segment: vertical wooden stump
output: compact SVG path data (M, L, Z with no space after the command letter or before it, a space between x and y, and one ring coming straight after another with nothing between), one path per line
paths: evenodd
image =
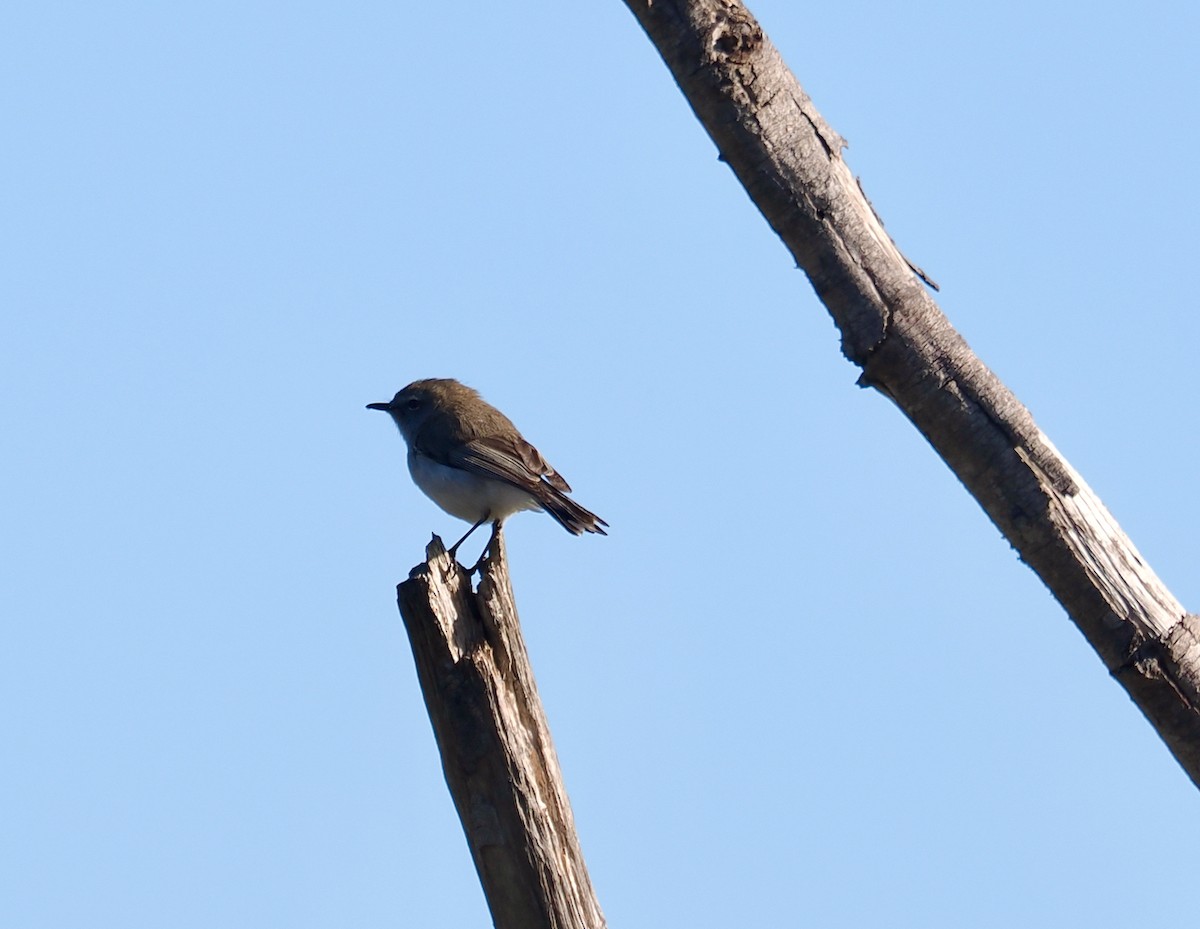
M576 833L570 805L519 625L502 535L483 567L478 590L473 592L468 574L446 552L436 535L426 550L427 562L413 569L409 579L398 586L398 603L411 643L419 681L434 730L447 783L457 809L497 929L604 929L606 924L592 888Z

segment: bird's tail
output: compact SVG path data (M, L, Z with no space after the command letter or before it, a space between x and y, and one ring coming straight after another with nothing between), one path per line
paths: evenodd
M544 482L541 484L542 492L538 496L538 501L542 508L568 531L576 535L581 535L585 532L606 535L605 529L608 525L604 520L585 508L556 488Z

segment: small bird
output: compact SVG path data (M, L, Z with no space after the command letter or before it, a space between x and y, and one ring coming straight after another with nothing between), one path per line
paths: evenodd
M416 485L444 511L474 525L449 551L452 557L462 543L485 522L493 522L493 531L483 555L471 571L475 572L493 546L505 519L522 510L545 510L568 531L578 536L586 532L605 535L606 522L565 495L572 488L523 436L505 415L485 401L478 392L452 379L433 378L415 381L395 394L391 401L367 404L367 409L388 412L408 445L407 466Z

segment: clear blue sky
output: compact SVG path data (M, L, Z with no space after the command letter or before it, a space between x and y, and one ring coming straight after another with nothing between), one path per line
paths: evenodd
M430 536L462 531L409 483L396 430L365 406L419 376L458 376L501 406L612 528L610 537L571 538L544 515L516 516L507 534L518 603L595 885L612 927L1046 927L1193 923L1197 792L1053 600L904 418L880 395L858 389L827 315L701 130L636 22L618 0L545 6L250 3L47 3L10 5L0 16L2 402L4 476L0 925L32 929L157 929L487 926L487 912L444 783L393 595ZM830 123L852 143L847 157L902 249L941 283L943 309L1093 486L1183 603L1200 606L1196 407L1197 77L1195 4L805 4L770 0L753 8Z

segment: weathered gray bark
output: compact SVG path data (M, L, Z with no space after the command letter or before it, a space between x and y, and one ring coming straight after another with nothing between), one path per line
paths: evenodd
M426 549L427 563L418 566L398 588L399 607L409 635L421 687L437 741L446 780L458 812L497 929L603 929L605 921L593 891L576 834L570 805L520 630L501 535L483 569L477 592L472 591L469 574L448 555L437 536Z
M827 125L749 11L737 0L625 0L659 51L695 113L746 190L803 269L840 330L844 355L863 370L860 382L889 396L941 455L1026 562L1041 577L1198 786L1200 774L1200 619L1189 615L1155 575L1091 489L1049 441L1017 399L976 356L948 322L910 264L892 242L841 156L844 141Z

